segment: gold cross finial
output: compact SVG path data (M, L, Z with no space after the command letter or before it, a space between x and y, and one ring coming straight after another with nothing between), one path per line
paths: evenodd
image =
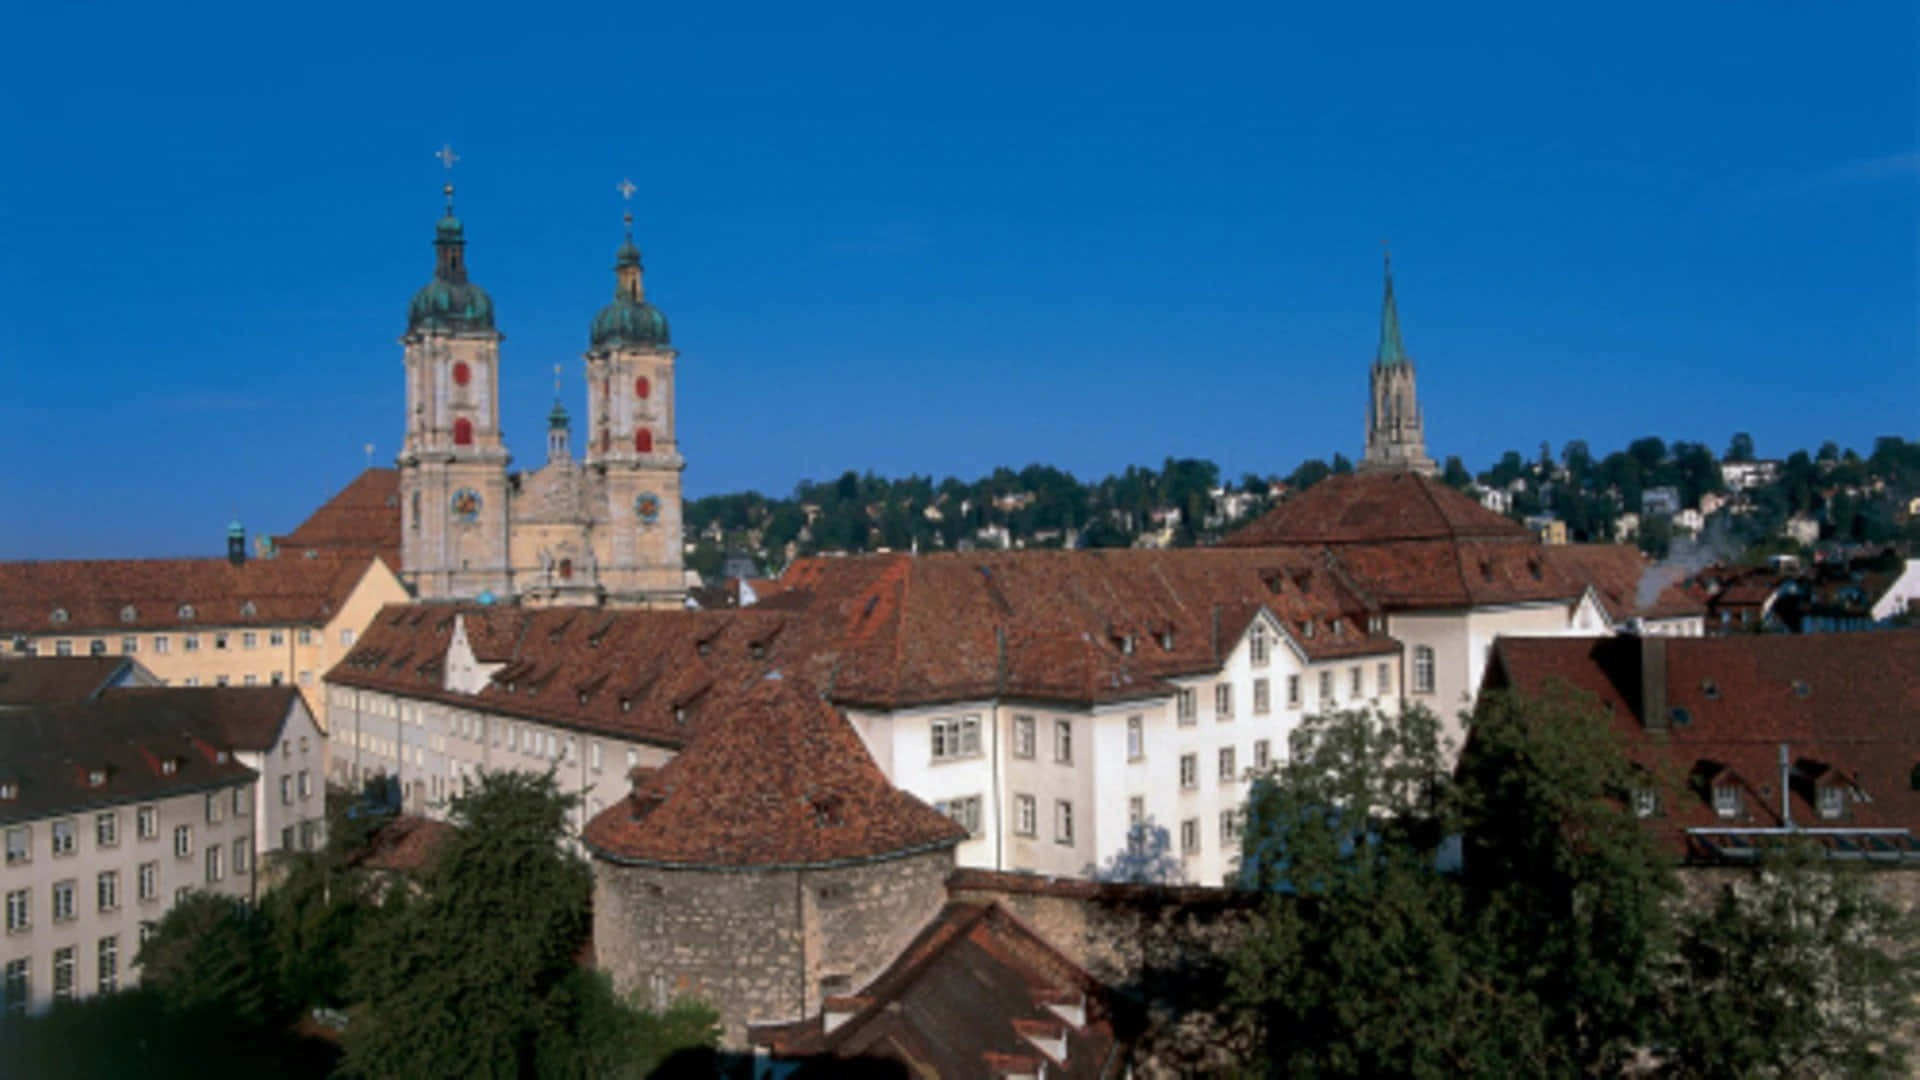
M555 391L557 399L561 391L561 387L562 365L557 363L553 365Z
M630 201L633 194L637 189L630 179L624 178L615 188L621 193L624 200Z
M452 168L460 159L449 144L444 144L433 156L441 161L446 178L442 189L446 199L446 213L450 218L453 213L453 204L454 186L451 179Z

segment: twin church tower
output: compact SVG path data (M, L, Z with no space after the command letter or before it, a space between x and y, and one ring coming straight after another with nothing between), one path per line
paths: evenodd
M412 299L405 336L406 434L398 459L402 522L402 578L424 599L458 598L545 605L682 606L685 595L681 532L681 458L676 449L674 414L675 359L665 316L645 299L641 254L632 237L632 214L615 262L615 296L592 321L585 360L588 394L585 459L572 457L571 419L557 399L549 416L547 462L531 472L511 473L500 424L500 342L491 299L468 275L463 224L454 214L452 183L445 185L446 211L436 226L434 277Z

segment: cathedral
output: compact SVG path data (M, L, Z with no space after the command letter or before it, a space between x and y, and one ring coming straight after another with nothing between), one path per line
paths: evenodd
M1364 457L1358 466L1361 471L1386 470L1408 470L1430 476L1437 474L1438 468L1426 452L1422 418L1417 399L1414 369L1411 359L1403 347L1389 259L1386 265L1380 340L1371 372L1369 405Z
M401 577L422 599L462 598L543 606L679 607L685 595L681 537L681 470L674 425L674 352L665 316L645 299L641 254L632 237L632 214L626 215L626 237L616 256L614 297L592 321L585 359L588 405L585 459L572 457L570 418L557 400L549 417L546 462L531 472L512 472L500 424L500 341L491 298L468 274L463 223L455 216L451 183L447 184L445 213L436 226L434 276L412 299L402 344L406 381L405 440L397 461L402 512Z

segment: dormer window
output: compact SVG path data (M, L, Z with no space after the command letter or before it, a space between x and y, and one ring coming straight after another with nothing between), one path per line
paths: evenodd
M17 782L11 781L0 781L0 800L14 800L18 798L19 792L19 788Z
M1379 615L1370 615L1368 619L1368 631L1369 635L1378 635L1384 633L1385 629L1385 625L1384 618Z
M182 620L192 620L195 616L195 608L190 604L181 604L177 609L177 617Z
M1267 635L1264 625L1256 623L1249 636L1249 658L1251 665L1258 667L1267 665L1269 661L1269 649Z
M122 623L132 623L136 621L138 617L136 608L132 605L125 605L120 609L119 618Z
M619 710L623 713L627 713L631 712L632 706L632 698L624 696L619 699Z
M706 657L710 655L711 649L711 642L702 640L697 645L697 654L701 657Z
M1709 679L1702 682L1701 688L1703 696L1710 700L1717 700L1720 695L1719 688L1714 680Z
M225 764L231 760L231 756L229 751L224 749L216 750L215 757L216 763Z
M1831 784L1818 788L1818 812L1821 818L1836 819L1842 816L1844 809L1844 790L1840 785Z
M87 782L89 787L101 787L106 783L107 775L106 770L102 769L94 769L87 772Z
M1799 698L1806 698L1810 696L1811 690L1809 684L1803 680L1793 680L1791 687L1791 691L1794 697Z
M1658 806L1657 793L1650 787L1641 787L1635 789L1632 794L1632 809L1637 818L1647 818L1652 816L1657 812Z
M1739 816L1741 809L1741 797L1739 788L1733 783L1721 783L1713 786L1712 791L1713 808L1717 816L1724 818L1733 818Z
M170 776L174 775L178 772L179 760L173 757L164 758L160 763L160 768L162 775Z
M55 608L50 615L51 622L56 625L65 625L69 620L69 614L65 608Z
M1334 637L1344 637L1344 620L1335 620L1330 620L1330 628Z
M1132 655L1135 651L1135 637L1131 634L1125 634L1120 637L1119 643L1121 652L1125 655Z
M1312 639L1315 635L1315 623L1310 619L1303 622L1302 627L1303 636L1308 639Z
M684 706L676 706L674 713L674 717L676 724L685 724L687 716L686 710Z
M750 657L757 660L762 659L766 656L766 647L764 643L758 642L754 642L749 644L749 651Z
M254 618L257 614L257 609L255 603L249 600L242 605L240 613L243 618Z
M1166 629L1159 636L1159 641L1161 646L1164 651L1173 651L1175 643L1175 636L1172 629Z
M577 696L578 703L582 705L586 704L589 696L587 692L583 691L580 691Z

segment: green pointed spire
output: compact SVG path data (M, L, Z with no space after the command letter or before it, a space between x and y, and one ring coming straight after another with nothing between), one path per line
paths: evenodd
M1385 284L1381 323L1381 334L1375 362L1377 367L1403 366L1410 363L1403 347L1392 278L1390 254L1385 257Z

